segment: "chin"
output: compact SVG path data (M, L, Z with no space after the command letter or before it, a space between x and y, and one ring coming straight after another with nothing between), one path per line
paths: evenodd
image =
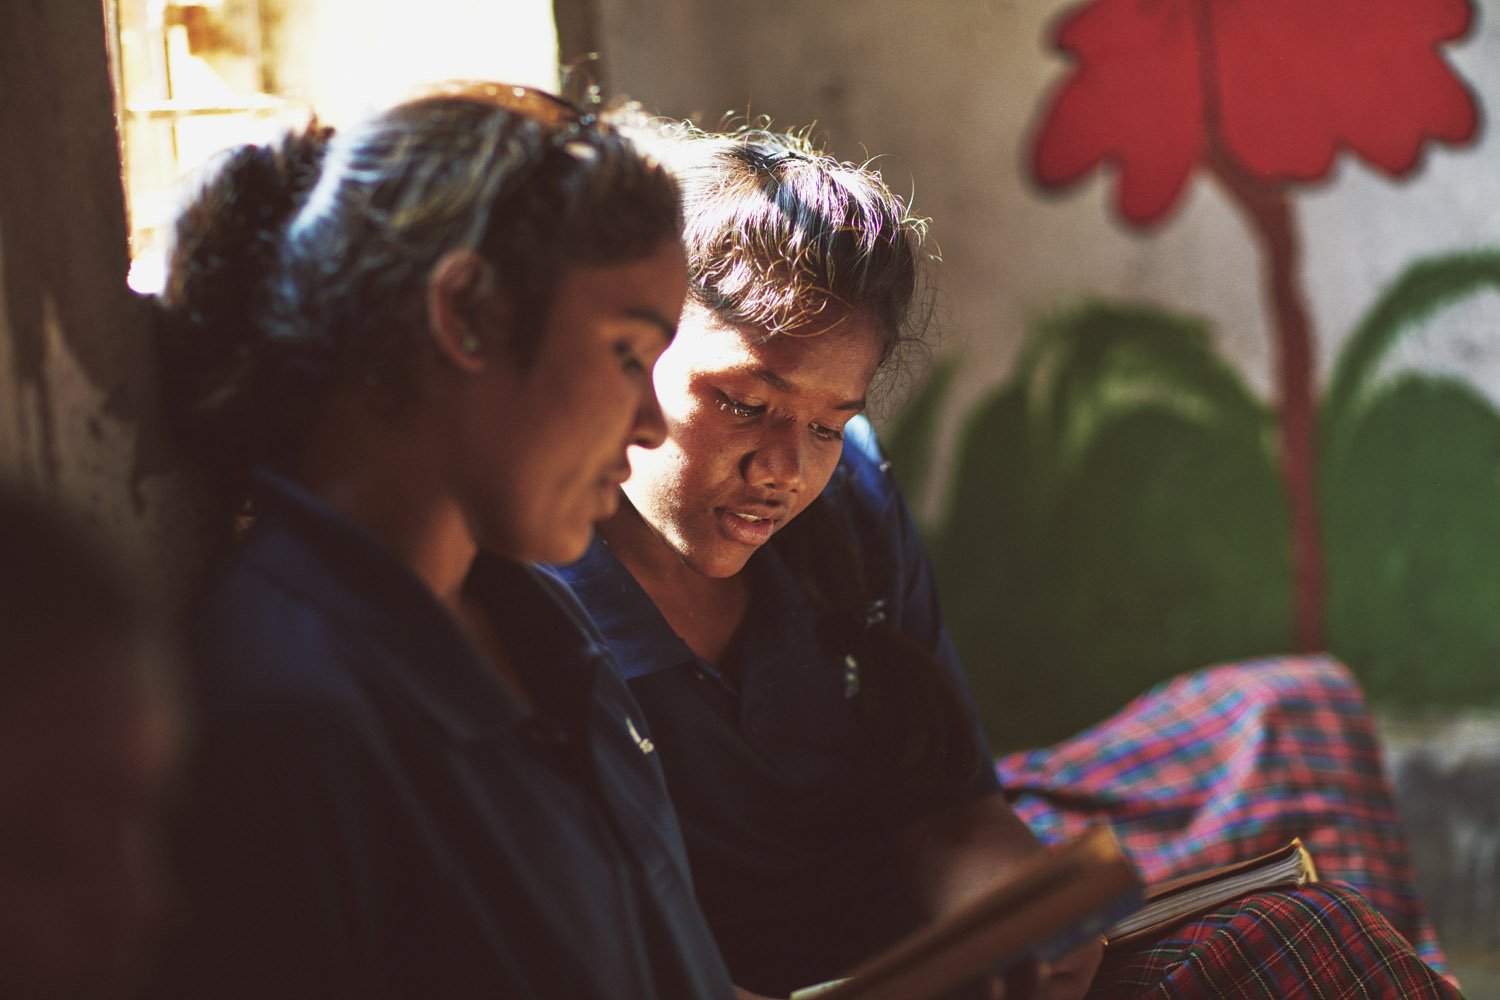
M547 530L533 530L525 533L522 537L514 538L514 543L498 553L519 562L538 564L567 564L577 561L586 551L593 538L594 527L592 522L585 521L578 525L565 527L554 526Z
M707 553L699 557L687 556L682 560L702 576L712 579L727 579L735 576L743 570L756 549L746 553Z
M581 534L557 539L551 544L545 547L547 551L527 561L539 563L568 564L575 562L582 557L587 550L593 536L592 524L588 529Z

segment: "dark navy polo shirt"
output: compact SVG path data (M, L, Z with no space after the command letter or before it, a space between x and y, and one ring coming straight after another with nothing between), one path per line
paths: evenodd
M852 667L787 569L775 540L750 559L751 605L733 646L734 677L721 674L691 652L605 543L597 539L582 561L559 570L598 624L647 716L681 823L701 900L737 985L776 995L833 977L917 927L897 869L894 835L902 826L937 810L999 789L989 767L970 782L899 783L876 764L872 745L857 717L857 659ZM873 595L896 627L917 639L969 690L941 621L929 561L908 510L882 460L867 422L859 418L846 429L844 455L823 497L848 527Z
M375 1000L382 998L728 998L729 979L693 894L682 842L638 708L570 595L553 579L527 566L481 557L467 585L486 604L537 705L534 711L513 700L451 617L403 563L322 503L284 482L270 481L268 509L219 575L199 616L194 690L199 734L172 842L184 901L181 935L169 948L160 996Z

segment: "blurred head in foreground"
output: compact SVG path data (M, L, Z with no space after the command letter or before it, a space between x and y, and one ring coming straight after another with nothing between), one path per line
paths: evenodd
M103 998L129 995L148 957L162 898L156 827L157 809L177 740L177 723L166 672L166 646L142 600L102 543L58 509L0 483L0 995L7 998L76 997Z

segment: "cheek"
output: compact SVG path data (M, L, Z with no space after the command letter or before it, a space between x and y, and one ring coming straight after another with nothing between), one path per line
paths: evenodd
M533 369L524 379L521 393L512 393L502 404L521 415L516 418L530 425L531 432L523 436L520 446L543 453L539 461L549 461L555 451L596 452L606 447L616 447L627 434L639 404L638 389L611 354L608 358L589 355L555 360L544 368ZM497 427L497 433L510 437L514 428L510 425Z
M555 397L543 404L545 417L508 445L502 445L513 461L510 468L497 468L494 476L533 504L543 506L556 502L555 491L591 488L610 466L620 461L633 410L619 393L601 391L584 398L570 399Z
M604 378L597 382L581 403L585 412L592 411L603 415L594 418L610 425L615 439L626 436L641 410L650 401L645 391L646 383L628 375L616 367L607 372Z
M685 426L671 439L677 451L675 475L679 488L697 494L717 494L726 489L734 489L742 481L738 469L747 450L744 441L721 421L700 419Z
M665 356L658 362L653 381L653 388L660 406L671 437L678 438L691 434L708 421L712 414L700 398L678 381L661 371Z
M723 462L727 452L727 442L716 432L711 415L702 407L679 400L663 401L663 413L667 427L667 440L656 449L632 449L632 466L640 465L658 485L657 489L681 489L685 483L709 478L707 470Z
M808 494L813 497L819 495L826 488L834 473L842 456L842 441L820 444L808 463Z
M550 410L551 445L548 451L559 448L566 449L574 453L592 452L617 445L626 435L634 413L633 398L616 383L597 379L590 391L558 393L547 398L540 404ZM553 460L561 461L561 456L552 455Z
M822 492L826 487L838 465L841 449L835 446L827 449L827 453L821 453L810 458L806 470L808 488L797 495L792 504L794 518L807 508Z
M692 465L676 439L671 438L656 449L632 448L630 454L631 474L624 488L633 506L642 513L652 513L652 520L669 513L673 507L680 504L685 494L692 491L688 485L692 476Z

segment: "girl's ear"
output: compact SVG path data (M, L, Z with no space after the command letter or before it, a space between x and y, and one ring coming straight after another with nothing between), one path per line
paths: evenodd
M464 372L479 372L501 354L507 330L508 302L495 277L491 265L473 250L454 250L442 256L430 272L426 292L426 310L429 331L440 357Z

